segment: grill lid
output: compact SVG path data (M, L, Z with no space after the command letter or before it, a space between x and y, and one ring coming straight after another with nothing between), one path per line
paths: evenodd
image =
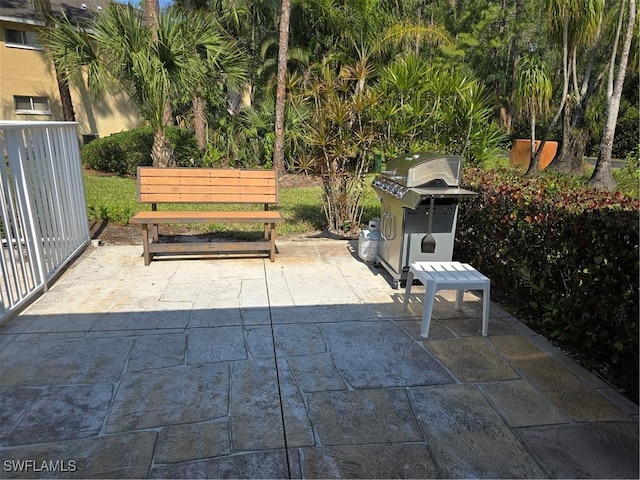
M405 207L416 209L419 204L428 198L452 198L459 199L476 196L476 193L460 188L462 165L462 157L458 155L451 155L435 153L418 153L414 154L406 154L387 161L385 170L373 180L372 186L381 196L386 195L391 197L398 201Z
M381 172L382 175L399 184L409 187L421 187L425 186L442 187L457 187L461 183L462 157L458 155L450 155L438 153L416 153L402 155L386 161L386 170Z

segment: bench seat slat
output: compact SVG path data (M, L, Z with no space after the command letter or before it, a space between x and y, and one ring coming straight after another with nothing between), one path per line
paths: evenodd
M278 211L222 211L218 212L214 211L145 211L139 212L130 219L130 223L137 224L172 223L216 223L220 222L227 223L283 223L285 220Z

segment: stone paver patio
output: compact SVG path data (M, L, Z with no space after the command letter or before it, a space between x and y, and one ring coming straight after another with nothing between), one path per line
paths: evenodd
M393 290L386 272L358 261L355 246L345 241L309 240L281 242L275 264L260 258L210 259L161 259L144 268L140 246L108 246L88 249L47 293L17 317L0 325L0 453L2 478L67 477L96 478L638 478L638 407L492 303L488 338L481 337L481 301L467 292L463 311L453 309L455 292L437 292L429 341L419 337L423 287L414 286L408 312L402 310L403 291Z

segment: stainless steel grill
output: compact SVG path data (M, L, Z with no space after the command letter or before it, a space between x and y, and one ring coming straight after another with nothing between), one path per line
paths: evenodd
M378 257L379 263L393 276L395 289L405 280L411 263L417 261L452 261L459 199L478 195L473 192L460 188L462 165L463 160L461 156L432 153L416 153L397 157L386 162L386 169L375 178L372 185L381 198L380 228L382 239L379 246Z

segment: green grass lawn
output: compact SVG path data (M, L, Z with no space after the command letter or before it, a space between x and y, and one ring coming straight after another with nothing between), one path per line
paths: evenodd
M83 174L88 213L90 220L102 220L115 223L126 224L131 216L142 210L150 210L149 204L139 204L137 198L137 184L135 179L85 172ZM322 188L317 186L300 188L283 188L279 189L280 203L273 208L280 211L286 219L285 223L278 226L278 235L298 235L307 234L323 230L327 226L322 206ZM246 224L221 224L199 225L190 224L189 228L204 232L215 231L223 235L236 235L248 232L259 234L262 225ZM250 208L261 210L263 205L173 204L160 206L159 209L174 210L245 210ZM369 219L379 215L379 201L374 191L369 186L365 200L362 220L363 226L367 225ZM368 178L366 183L370 185L372 179Z
M139 204L137 200L137 186L136 179L105 175L92 172L83 172L89 219L94 220L101 220L114 223L126 224L131 216L141 210L150 210L149 204ZM280 204L275 208L281 212L286 219L286 223L278 226L278 235L302 235L320 231L326 228L326 221L322 206L322 188L317 186L300 188L280 188ZM221 235L236 236L252 235L262 230L255 224L224 224L198 225L190 224L190 229L204 232L215 231ZM613 171L620 188L627 193L637 198L639 193L638 182L640 178L637 169L626 168ZM370 186L373 174L366 179L367 188L361 227L365 227L370 219L380 215L380 203L378 197ZM235 208L240 209L254 208L260 210L262 205L243 205L184 204L180 205L162 205L162 209L226 210ZM586 181L587 177L575 180L579 183Z

